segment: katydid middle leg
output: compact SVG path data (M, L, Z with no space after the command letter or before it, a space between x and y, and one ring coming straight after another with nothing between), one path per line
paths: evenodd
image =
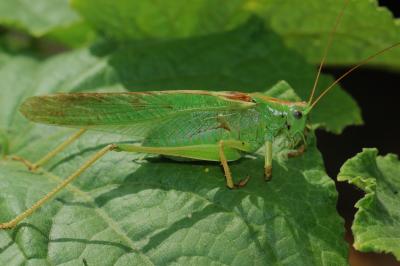
M219 155L221 164L223 168L226 179L226 184L228 188L232 189L241 187L245 186L248 181L250 178L250 176L248 176L244 179L239 181L238 185L234 183L233 180L231 172L229 167L228 162L225 155L224 148L224 141L221 140L219 143Z
M231 189L245 186L245 185L249 179L249 177L239 181L240 182L236 184L234 183L230 169L228 165L228 160L235 160L240 158L240 153L231 142L225 142L221 140L218 144L208 144L188 146L168 147L155 147L131 145L127 144L122 144L117 147L116 150L131 152L136 152L156 154L170 156L174 156L184 158L188 158L209 161L220 161L224 171L226 182L227 187Z

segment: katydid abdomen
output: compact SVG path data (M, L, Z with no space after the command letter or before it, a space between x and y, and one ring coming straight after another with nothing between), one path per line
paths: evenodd
M150 131L143 141L143 146L158 147L167 147L198 146L197 149L201 149L202 145L215 146L215 152L210 156L197 156L195 151L191 158L197 158L202 160L219 161L218 150L218 144L220 141L233 142L237 143L236 153L227 153L227 160L231 161L241 158L237 155L244 152L253 153L264 144L265 128L261 122L261 113L255 108L253 109L238 111L223 111L219 112L211 111L188 113L177 118L164 122Z

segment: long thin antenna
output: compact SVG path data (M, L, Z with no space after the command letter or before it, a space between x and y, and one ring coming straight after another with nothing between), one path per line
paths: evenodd
M385 48L374 54L363 60L359 63L347 71L337 79L328 87L324 90L312 104L309 109L309 111L314 107L321 98L325 95L340 81L347 76L352 72L361 66L367 63L379 55L387 51L400 45L400 42L399 42Z
M308 101L308 105L310 105L313 99L318 83L321 72L326 59L327 55L332 43L333 39L334 36L342 18L345 10L349 2L349 0L345 0L345 4L343 6L341 11L338 16L336 20L336 22L329 36L328 43L326 47L325 48L323 56L321 60L317 74L314 83L310 97Z

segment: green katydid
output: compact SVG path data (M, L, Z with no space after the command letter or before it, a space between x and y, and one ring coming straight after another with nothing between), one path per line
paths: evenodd
M0 228L13 228L21 221L33 213L109 151L137 152L162 155L174 158L181 158L221 162L225 174L227 187L231 189L245 185L247 178L235 185L227 161L235 161L247 153L253 153L265 144L265 160L264 171L266 180L270 180L272 173L272 143L275 138L282 135L289 138L304 140L296 155L303 153L305 142L305 134L309 114L314 107L337 83L351 72L380 54L400 44L393 45L371 56L349 70L322 92L317 99L313 100L319 76L335 31L344 10L344 7L337 20L326 49L308 102L291 102L269 97L260 93L193 91L186 90L141 92L105 93L78 93L31 97L23 103L20 110L28 119L35 122L59 126L78 128L78 132L36 163L32 163L22 158L15 158L22 161L32 170L37 169L78 138L87 130L107 131L142 138L142 145L126 144L109 144L98 152L71 175L31 207L9 222L0 224Z

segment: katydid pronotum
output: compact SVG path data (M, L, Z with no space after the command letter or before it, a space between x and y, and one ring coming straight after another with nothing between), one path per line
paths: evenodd
M298 148L296 155L303 154L306 143L305 136L309 114L316 104L341 80L354 70L382 53L399 45L398 43L384 49L362 61L345 73L328 87L314 100L314 96L321 70L334 35L348 1L347 1L338 17L323 55L311 94L308 102L291 102L269 97L262 93L193 91L186 90L141 92L105 93L78 93L31 97L23 103L20 110L30 121L59 126L77 128L79 131L37 162L32 163L23 158L14 157L28 166L29 170L35 171L77 139L88 130L108 131L143 138L142 145L126 144L110 144L100 150L54 189L29 208L10 221L0 224L0 229L13 228L21 221L33 213L103 156L111 151L139 152L181 158L221 162L226 179L226 186L231 189L244 186L249 179L246 178L235 185L227 162L237 160L247 153L253 153L265 144L265 158L264 171L265 179L269 180L272 175L272 142L280 135L292 139L299 139L304 142Z

